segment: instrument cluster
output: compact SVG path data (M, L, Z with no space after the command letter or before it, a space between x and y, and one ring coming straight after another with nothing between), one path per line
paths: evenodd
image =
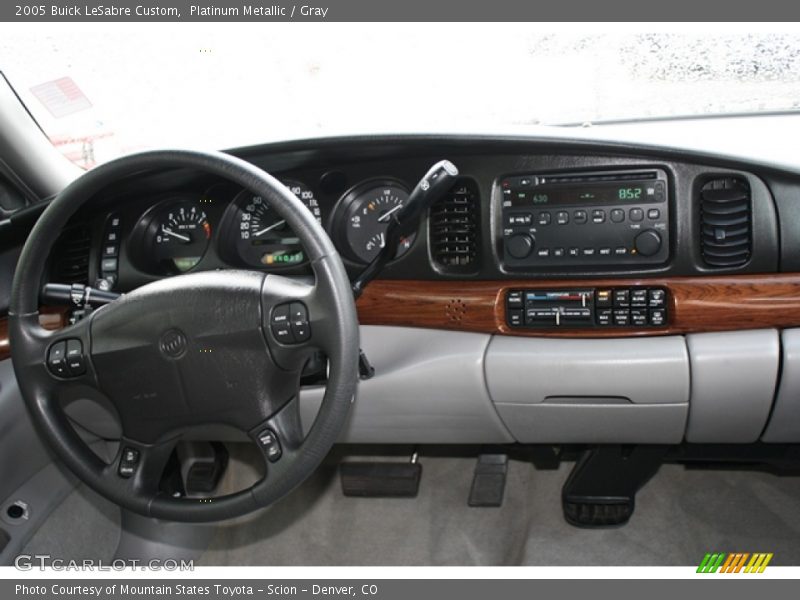
M136 269L154 276L174 275L198 269L227 267L272 270L300 268L307 264L307 258L298 237L265 199L246 190L219 182L200 193L175 193L162 196L136 217L127 239L127 257ZM295 179L280 180L303 204L328 232L342 255L351 262L364 265L371 261L385 244L385 232L392 214L403 206L409 195L409 188L399 180L382 178L362 181L344 192L337 200L322 202L308 184ZM416 236L411 235L401 240L396 257L400 258L412 247Z

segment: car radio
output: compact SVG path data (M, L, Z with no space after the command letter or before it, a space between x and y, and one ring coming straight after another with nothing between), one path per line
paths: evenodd
M606 267L610 266L660 264L666 262L669 256L669 219L667 175L662 169L646 169L574 173L516 175L501 178L502 204L503 260L506 268L522 270L555 267Z

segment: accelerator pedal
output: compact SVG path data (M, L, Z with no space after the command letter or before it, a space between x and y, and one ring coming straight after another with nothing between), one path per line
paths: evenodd
M475 469L468 502L469 507L500 507L503 501L508 463L508 455L501 453L492 454L483 453L479 455Z

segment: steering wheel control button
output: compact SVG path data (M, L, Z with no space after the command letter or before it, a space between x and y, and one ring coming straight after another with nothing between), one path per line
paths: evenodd
M71 339L66 341L66 364L70 375L74 377L84 374L86 371L85 358L84 358L82 342L78 339Z
M69 377L69 372L67 367L66 354L66 341L61 341L51 345L47 358L47 366L51 373L59 377Z
M122 452L118 470L119 475L124 478L130 478L134 474L140 458L140 454L138 450L130 447L125 447Z
M308 313L306 306L300 302L293 302L290 306L290 321L291 331L296 343L301 343L306 341L311 337Z
M290 313L290 304L282 304L274 308L271 317L271 328L274 338L279 342L285 344L290 344L296 342L291 328Z
M266 456L268 461L273 463L280 459L282 455L282 449L277 436L271 429L263 429L257 436L257 440Z

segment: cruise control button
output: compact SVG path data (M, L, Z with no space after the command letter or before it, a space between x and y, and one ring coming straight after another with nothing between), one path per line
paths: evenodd
M67 377L69 374L66 361L66 341L60 341L51 346L47 358L47 365L51 373L60 377Z
M86 372L85 360L83 354L82 342L77 339L72 339L66 341L66 362L68 371L71 376L78 376Z

